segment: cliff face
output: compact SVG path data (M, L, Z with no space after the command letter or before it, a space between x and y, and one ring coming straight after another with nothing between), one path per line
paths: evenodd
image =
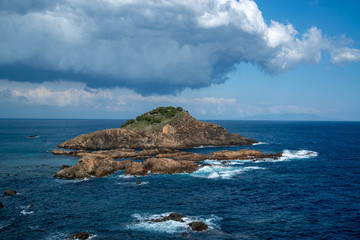
M130 125L122 128L114 129L109 129L81 135L60 144L59 147L73 149L86 149L97 150L108 149L129 148L133 149L136 148L140 149L161 148L181 149L202 146L215 146L238 145L250 145L258 141L244 137L239 134L231 134L224 128L218 125L199 121L195 119L187 112L180 112L182 113L168 120L146 128L141 128Z

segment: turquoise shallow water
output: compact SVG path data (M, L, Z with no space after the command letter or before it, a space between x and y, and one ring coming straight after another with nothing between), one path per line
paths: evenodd
M162 175L155 175L143 177L125 177L120 172L105 178L82 181L60 180L51 178L63 164L73 165L77 162L76 158L52 155L49 151L63 141L80 134L107 128L119 127L124 121L120 120L4 120L0 122L0 192L10 189L18 191L18 195L11 197L0 196L0 200L5 206L0 211L0 239L62 239L76 232L86 231L92 234L94 239L291 239L358 239L360 235L360 167L360 122L296 122L274 121L210 121L223 126L232 132L256 139L263 144L245 147L271 153L285 151L285 156L280 161L255 163L240 161L234 161L227 167L219 165L205 168L192 174ZM188 216L187 222L198 220L204 221L212 228L206 233L193 233L186 228L186 224L176 222L152 224L135 221L171 212L178 212ZM203 153L226 149L236 150L244 147L204 147L190 150ZM182 232L188 232L191 236L183 237ZM30 135L38 135L38 138L26 138ZM136 185L136 181L141 181L142 185Z

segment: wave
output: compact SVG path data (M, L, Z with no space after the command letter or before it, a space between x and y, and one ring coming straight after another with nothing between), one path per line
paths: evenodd
M24 206L16 207L22 209L21 213L22 215L26 215L35 214L33 213L35 212L30 209L34 207L31 205L27 205L29 206Z
M29 215L34 213L34 211L32 211L22 210L21 213L23 215Z
M92 179L86 178L82 179L75 179L71 180L67 179L55 179L55 182L62 183L60 184L73 183L78 183L90 181Z
M189 231L188 228L188 224L195 221L203 221L209 228L209 230L216 229L220 229L218 223L222 219L214 215L209 216L211 217L206 218L198 216L189 216L182 219L186 222L171 221L157 222L153 222L143 221L146 219L156 219L161 218L170 214L170 213L148 215L144 214L143 215L139 214L133 214L132 216L136 221L126 226L128 229L138 231L160 232L169 233L167 234L181 233Z
M282 157L275 161L284 161L294 159L306 159L316 157L318 156L318 153L314 151L306 150L287 150L287 149L283 151Z
M145 185L149 183L150 182L147 181L143 182L139 182L141 183L133 182L117 182L116 185L121 185L134 186L138 186Z
M62 240L66 239L70 236L74 234L72 233L73 234L61 232L57 232L53 234L51 234L53 235L48 237L45 239L52 240ZM90 240L95 238L98 236L95 234L90 234L89 232L90 236L90 237L86 239L88 239Z
M246 167L242 166L245 162L244 160L230 160L232 161L226 160L226 164L222 164L222 162L221 161L213 160L207 160L203 162L205 163L213 165L211 166L205 166L199 169L190 175L196 177L206 178L211 179L218 179L216 178L225 179L230 179L235 176L251 170L265 169L266 168L255 166L250 166Z
M260 142L252 144L252 146L260 145L267 144L266 142Z

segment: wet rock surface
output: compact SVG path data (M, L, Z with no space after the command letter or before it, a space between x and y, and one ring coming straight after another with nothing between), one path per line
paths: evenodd
M18 193L14 190L6 190L5 192L4 190L4 195L7 196L13 196L17 194Z
M171 221L186 222L183 219L183 218L187 217L183 215L178 213L172 213L167 216L161 217L163 218L151 219L146 219L143 221L150 222L162 222Z
M76 234L75 234L68 237L66 238L69 239L88 239L90 236L91 235L85 232L81 232Z
M209 230L208 229L208 226L203 222L192 222L188 224L191 230L194 231L200 232L205 231Z

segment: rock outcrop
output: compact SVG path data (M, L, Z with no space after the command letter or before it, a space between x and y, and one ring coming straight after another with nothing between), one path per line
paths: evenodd
M182 149L203 146L219 146L242 145L251 145L257 141L244 137L239 134L233 134L229 132L224 128L218 125L195 120L188 112L182 111L175 114L175 115L160 122L155 122L149 125L140 121L133 120L134 122L121 128L103 130L87 134L84 134L64 142L59 145L60 148L96 150L115 149L123 148L132 149L152 149L159 148ZM144 114L145 118L149 115L149 120L152 112Z
M172 159L160 158L162 159L154 158L147 159L145 162L137 162L129 160L115 161L110 157L106 156L87 156L80 159L77 164L67 168L65 168L55 174L54 178L73 179L80 179L96 177L102 177L107 176L119 170L125 170L125 175L140 175L142 176L150 174L148 173L159 174L190 173L196 171L199 165L198 163L187 161L176 161Z
M203 222L192 222L188 224L191 230L195 231L199 231L199 232L208 230L208 226Z
M81 232L76 234L75 234L71 236L67 237L67 239L88 239L90 236L91 235L85 232Z
M4 195L9 196L13 196L17 194L18 193L14 190L6 190L4 193Z
M189 161L176 161L172 159L166 158L151 158L143 162L133 162L127 167L125 171L125 175L148 175L148 173L157 174L165 174L186 173L192 173L197 170L199 164Z
M183 215L178 213L171 213L167 216L162 216L161 218L151 219L146 219L143 221L150 222L162 222L171 221L186 222L182 219L186 217L186 216Z
M81 151L81 154L73 154L77 156L83 156L78 162L78 163L70 167L66 165L62 166L61 169L54 177L68 179L80 179L96 177L102 177L107 176L119 170L125 170L125 175L138 175L142 176L150 174L164 174L187 173L193 173L200 167L208 165L203 163L202 164L198 163L207 159L214 160L218 160L223 162L223 164L227 164L226 160L249 160L256 161L270 159L278 159L283 153L270 154L266 154L259 151L244 149L237 151L230 151L226 150L203 155L195 153L175 151L171 153L159 153L162 150L156 149L152 150L145 150L138 153L134 151L126 150L124 154L123 150L104 150L85 153ZM130 160L116 161L113 159L126 156L131 153L133 153L134 158L142 154L153 154L158 153L154 158L149 158L143 162L139 162ZM165 152L170 152L170 150L166 150Z
M80 179L106 176L120 170L125 170L125 175L169 174L180 173L192 173L202 166L209 165L198 163L207 159L223 161L236 159L257 161L269 158L274 159L281 157L282 153L272 154L266 154L259 151L243 149L238 151L230 151L226 150L207 154L201 154L180 151L179 149L191 148L201 146L251 145L257 141L244 137L239 134L232 134L222 127L218 125L199 121L191 117L189 113L180 108L166 107L160 107L128 121L120 128L103 130L79 136L64 142L58 146L62 148L75 149L71 151L59 149L55 149L51 152L56 155L63 155L81 158L79 162L72 167L64 166L54 177L69 179ZM141 162L129 160L130 159L147 159ZM115 159L128 159L123 161L115 161Z
M0 209L4 207L2 202L0 202Z

